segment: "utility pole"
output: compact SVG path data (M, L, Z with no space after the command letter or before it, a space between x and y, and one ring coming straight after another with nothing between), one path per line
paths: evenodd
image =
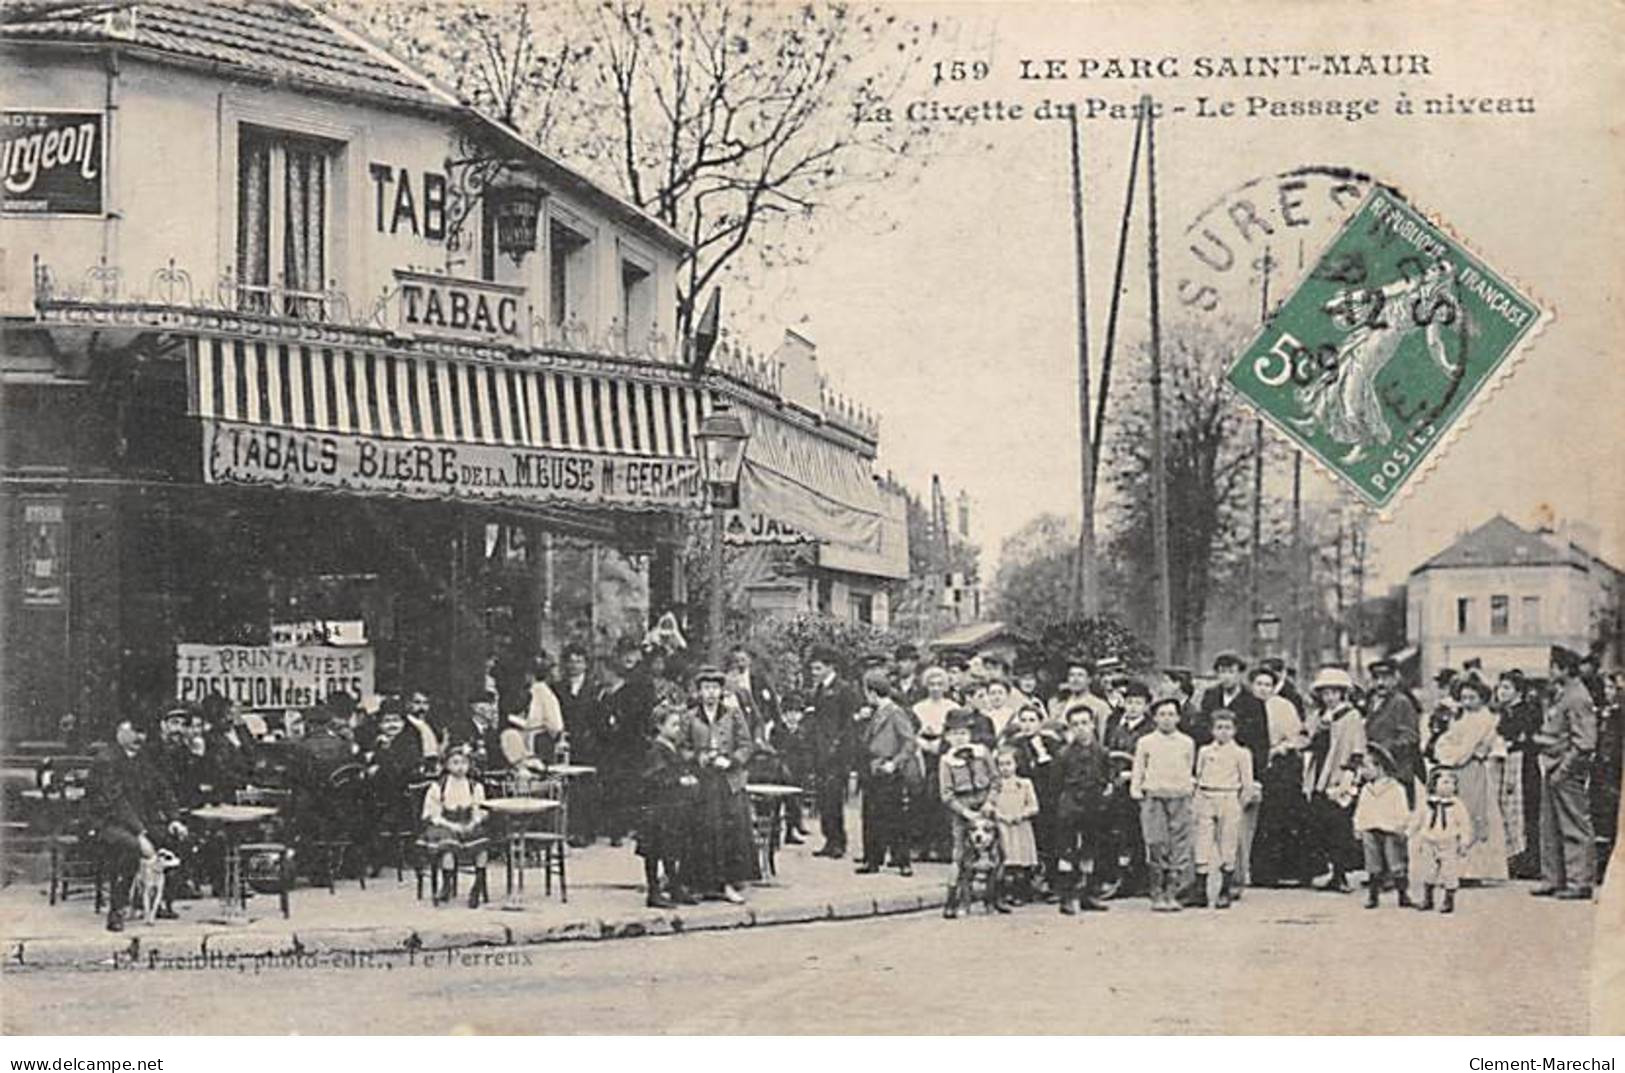
M1347 631L1344 583L1344 558L1343 547L1345 535L1345 523L1340 515L1335 549L1334 566L1335 571L1336 645L1340 662L1347 663Z
M1164 457L1158 242L1153 102L1148 93L1140 99L1146 130L1148 209L1148 264L1150 336L1149 351L1151 369L1153 529L1157 579L1156 606L1156 656L1164 667L1171 662L1171 586L1167 516L1166 466Z
M1085 236L1081 161L1078 124L1075 109L1069 113L1072 210L1075 262L1075 281L1077 308L1077 346L1081 484L1081 523L1072 607L1073 616L1095 617L1099 611L1098 574L1096 559L1094 503L1095 451L1090 425L1091 417Z
M1262 419L1257 418L1254 427L1254 444L1251 535L1249 567L1249 635L1253 640L1254 655L1260 654L1257 634L1261 613L1261 555L1264 430ZM1269 296L1270 277L1273 264L1270 248L1266 246L1263 256L1257 263L1261 273L1261 291L1260 324L1267 324L1270 319Z
M1355 591L1352 635L1353 649L1353 669L1356 674L1363 673L1364 603L1364 588L1366 545L1363 519L1356 522L1351 531L1351 546Z
M1300 673L1304 673L1306 622L1307 616L1303 600L1304 575L1306 570L1301 529L1301 513L1302 451L1298 449L1294 456L1292 484L1292 558L1290 568L1291 597L1294 635L1294 664Z

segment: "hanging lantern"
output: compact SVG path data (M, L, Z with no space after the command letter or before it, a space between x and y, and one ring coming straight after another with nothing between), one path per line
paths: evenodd
M536 249L538 225L541 204L545 195L541 189L530 187L504 187L487 191L494 219L498 250L510 257L517 266L526 255Z

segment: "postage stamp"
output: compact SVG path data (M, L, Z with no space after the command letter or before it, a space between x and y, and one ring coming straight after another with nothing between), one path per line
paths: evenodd
M1382 187L1373 187L1312 269L1230 368L1227 380L1264 417L1377 508L1387 507L1423 471L1478 395L1499 374L1548 313L1467 250L1455 238Z

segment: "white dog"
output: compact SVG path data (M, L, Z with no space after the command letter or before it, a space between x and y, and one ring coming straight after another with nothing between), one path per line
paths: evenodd
M144 857L132 880L130 894L130 905L139 910L146 923L152 924L156 918L157 910L163 903L167 871L179 865L181 860L168 848L159 848L153 857Z

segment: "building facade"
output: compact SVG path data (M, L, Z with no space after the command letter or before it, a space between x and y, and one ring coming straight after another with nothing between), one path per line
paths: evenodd
M1406 593L1407 641L1418 648L1419 674L1427 681L1442 667L1461 668L1467 661L1478 659L1488 675L1514 668L1544 676L1551 644L1560 644L1582 652L1601 639L1613 664L1619 663L1621 572L1595 555L1596 535L1576 525L1527 529L1498 514L1410 572Z
M874 457L873 421L828 393L815 407L788 405L770 368L723 347L702 374L678 361L674 279L687 247L670 229L471 108L344 26L293 2L169 0L149 4L18 7L0 19L4 231L0 236L0 451L6 554L0 736L47 736L63 711L102 728L119 712L217 690L264 709L304 707L339 687L355 693L413 688L458 698L496 663L512 668L568 637L604 647L669 608L683 609L684 520L706 509L696 430L718 404L740 408L752 428L744 503L825 536L879 542L880 508L872 487L852 486Z

